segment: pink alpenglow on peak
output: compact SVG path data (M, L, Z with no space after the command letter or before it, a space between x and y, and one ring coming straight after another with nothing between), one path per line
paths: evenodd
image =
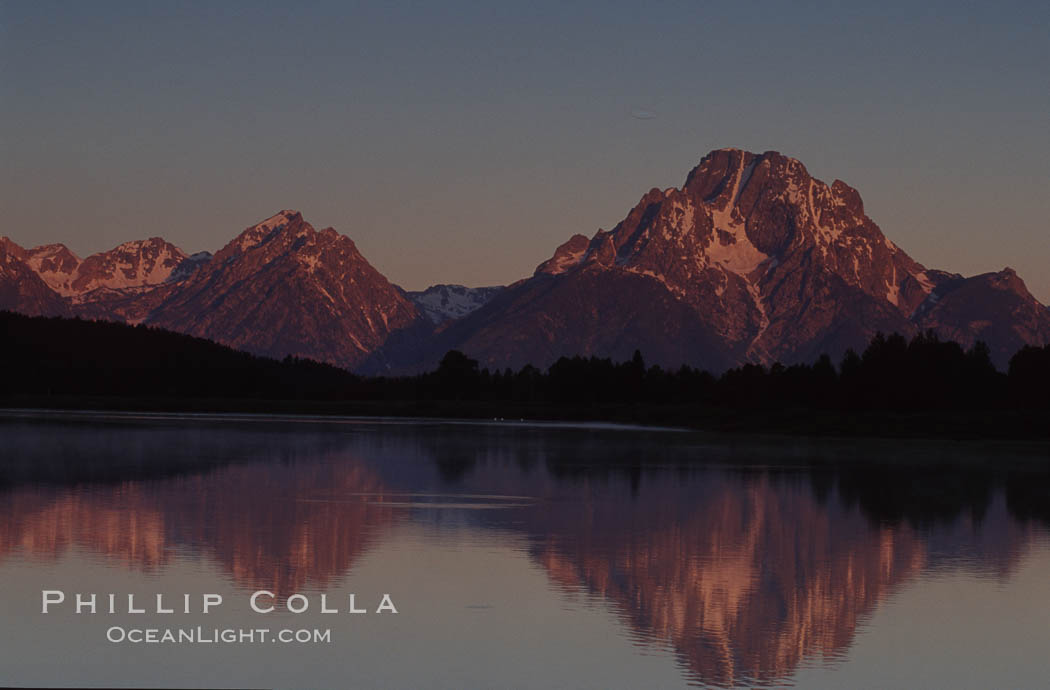
M704 156L679 187L649 190L617 225L589 237L575 233L529 276L500 289L442 285L407 294L372 267L349 238L329 227L317 232L297 211L286 209L246 228L213 256L204 251L191 256L160 238L131 242L81 260L61 244L24 249L9 240L0 240L0 307L37 314L65 314L151 324L207 338L263 355L308 357L369 373L410 372L433 368L448 350L458 349L490 368L547 366L562 356L590 355L625 360L640 349L647 362L673 367L685 364L717 371L746 362L809 362L826 352L836 359L848 348L863 348L875 332L913 334L928 329L966 345L986 340L999 367L1022 345L1050 342L1050 312L1034 298L1013 270L970 277L923 267L886 236L866 213L859 192L840 180L828 184L811 176L800 161L771 151L760 154L723 148Z
M888 238L866 214L859 192L838 179L830 185L811 176L801 162L772 151L759 154L725 148L708 153L689 174L681 188L649 190L619 224L590 238L575 234L538 268L532 278L510 286L502 296L446 329L426 361L449 349L460 349L489 367L546 366L562 355L595 355L626 359L639 348L650 362L672 367L684 363L716 370L746 362L811 361L824 352L839 356L848 348L863 348L875 331L911 334L928 327L969 344L984 333L1000 365L1023 343L1050 340L1050 316L1026 290L993 291L993 281L974 279L973 289L1007 310L998 318L984 311L981 320L998 326L973 327L965 309L929 308L931 301L957 288L956 275L924 268Z
M294 355L353 368L384 343L391 333L416 323L422 316L412 302L367 262L350 239L331 228L317 231L298 212L286 210L244 230L190 276L173 288L171 296L146 319L151 324L204 337L252 352L279 357Z

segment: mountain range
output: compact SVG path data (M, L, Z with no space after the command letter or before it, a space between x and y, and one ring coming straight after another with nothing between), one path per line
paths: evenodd
M352 240L330 228L317 231L296 211L286 210L245 229L217 253L189 254L159 237L130 242L81 260L61 243L27 249L0 237L0 308L36 315L79 316L149 324L217 341L258 354L307 357L368 373L406 373L432 368L449 349L459 349L489 367L547 366L561 356L592 355L626 359L638 348L649 362L674 367L685 364L717 371L740 364L809 361L826 352L836 358L849 348L862 348L876 331L912 334L926 329L966 345L985 340L999 367L1022 345L1050 343L1050 312L1032 296L1012 269L969 277L924 267L893 243L865 213L860 193L839 179L829 185L812 177L800 161L772 152L758 154L726 148L706 155L678 188L649 190L614 228L571 237L528 277L505 287L438 286L410 293L391 283L364 258Z

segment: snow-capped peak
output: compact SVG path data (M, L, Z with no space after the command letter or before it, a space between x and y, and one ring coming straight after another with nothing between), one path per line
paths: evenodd
M257 246L274 231L284 227L294 222L303 220L301 215L297 210L285 209L243 231L231 244L241 251L247 251Z
M423 291L407 292L408 296L431 322L438 324L454 319L461 318L483 306L505 288L501 286L494 286L473 288L452 284L438 284L430 287Z

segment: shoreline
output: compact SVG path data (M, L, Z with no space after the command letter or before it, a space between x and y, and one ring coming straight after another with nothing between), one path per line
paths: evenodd
M601 421L584 421L528 419L440 417L436 416L356 415L258 412L219 412L134 410L121 408L107 409L63 408L13 408L0 405L0 419L55 420L87 420L96 419L118 421L167 421L256 422L346 424L377 425L492 426L507 428L532 428L554 430L624 431L639 432L685 433L702 431L683 427L669 427Z
M0 399L0 416L11 418L15 415L40 418L58 415L109 415L129 419L136 415L159 420L166 416L234 421L274 421L358 424L408 423L444 425L528 427L668 433L699 432L717 437L764 436L775 438L821 438L956 441L1014 441L1050 445L1050 410L937 410L904 412L791 409L736 409L684 404L614 404L583 406L492 403L478 401L340 401L215 398L164 398L61 396L44 397L14 396Z

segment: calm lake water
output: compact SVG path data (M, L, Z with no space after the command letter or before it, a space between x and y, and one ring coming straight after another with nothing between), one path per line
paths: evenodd
M230 687L631 688L794 686L807 688L1046 687L1050 673L1050 479L1023 467L1048 462L1040 449L960 443L766 440L635 429L384 421L318 421L246 416L68 415L43 419L9 413L0 419L0 686ZM198 629L329 630L328 642L140 643L107 641L111 629ZM275 593L276 612L252 612L248 597L259 589ZM74 613L74 594L98 593L98 613ZM68 600L41 614L41 590L62 590ZM310 603L305 613L291 614L281 604L297 592ZM223 596L222 605L203 615L200 601L206 592ZM387 593L398 614L373 612ZM148 612L126 613L128 593ZM347 613L349 593L368 614ZM155 612L157 593L176 613ZM105 613L107 594L116 593L116 614ZM320 613L321 593L338 614ZM924 470L902 469L917 458L928 464ZM181 612L188 593L192 612Z

